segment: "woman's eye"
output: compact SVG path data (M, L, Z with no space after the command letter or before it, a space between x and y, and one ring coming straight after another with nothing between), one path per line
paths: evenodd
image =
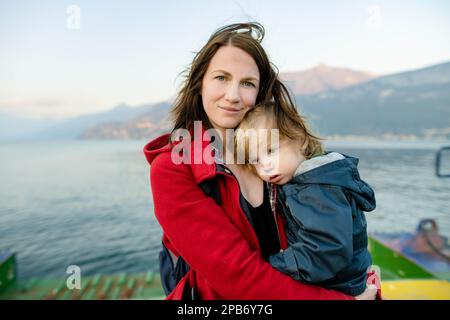
M244 86L251 87L255 87L255 86L252 82L248 81L244 81L246 82L243 82Z
M217 76L216 79L219 79L217 80L221 81L225 80L225 77L223 76Z

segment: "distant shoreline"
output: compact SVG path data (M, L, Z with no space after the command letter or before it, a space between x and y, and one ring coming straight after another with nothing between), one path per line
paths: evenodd
M450 141L450 135L436 136L432 137L411 135L382 134L378 136L353 135L334 135L322 136L325 140L332 141L375 141L390 142L388 141L397 142L413 142L418 141L416 142L430 141L434 142L445 141Z

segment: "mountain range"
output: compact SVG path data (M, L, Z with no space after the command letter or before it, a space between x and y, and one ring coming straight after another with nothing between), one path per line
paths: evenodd
M444 63L422 69L379 77L363 83L338 90L332 90L312 95L297 95L296 100L300 108L301 113L310 118L315 128L323 135L340 135L387 136L391 135L412 136L430 138L450 138L450 63Z
M290 88L295 95L314 94L329 90L340 89L353 85L367 81L376 77L375 75L366 72L358 71L346 68L331 67L323 64L321 64L313 68L298 72L281 73L280 76L281 80Z
M294 95L301 114L307 118L316 133L323 136L340 137L358 136L401 139L420 138L443 138L450 139L450 62L415 70L383 76L378 76L365 72L342 68L336 68L322 65L300 72L283 73L279 75ZM159 134L171 130L168 118L170 107L169 101L155 104L149 104L133 107L122 104L106 112L81 116L55 123L49 122L39 125L35 123L36 129L23 132L20 136L12 134L5 126L10 116L0 113L0 139L22 138L49 139L149 139ZM16 128L20 119L15 117Z

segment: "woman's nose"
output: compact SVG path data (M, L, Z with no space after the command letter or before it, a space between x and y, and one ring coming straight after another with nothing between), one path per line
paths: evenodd
M238 103L240 100L239 88L239 84L234 83L230 83L228 87L226 92L225 99L231 103Z

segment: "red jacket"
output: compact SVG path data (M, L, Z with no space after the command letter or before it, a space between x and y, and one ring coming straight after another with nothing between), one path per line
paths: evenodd
M191 268L188 273L166 299L180 299L185 285L195 286L201 299L205 300L216 299L254 300L280 299L354 299L339 292L310 285L305 285L276 270L262 258L257 237L240 206L240 190L236 178L230 173L216 171L216 164L175 164L171 159L172 146L168 143L170 135L166 134L147 144L144 148L144 153L151 167L150 176L155 215L164 232L163 241L168 248L177 255L181 255ZM222 204L220 206L210 197L206 196L198 184L216 176ZM277 218L282 247L286 248L286 240L280 215ZM210 151L207 141L197 145L192 142L191 155L195 151L194 146L202 151Z

